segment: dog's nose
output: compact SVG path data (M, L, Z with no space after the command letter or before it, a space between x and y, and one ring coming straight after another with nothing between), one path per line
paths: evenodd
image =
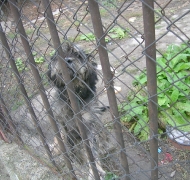
M71 64L73 60L72 58L68 57L66 57L65 60L67 63Z

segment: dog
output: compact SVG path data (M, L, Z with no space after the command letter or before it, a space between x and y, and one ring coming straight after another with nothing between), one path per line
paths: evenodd
M100 119L101 113L105 111L110 107L107 106L99 107L97 102L96 93L96 86L98 79L96 69L97 65L94 61L94 58L90 55L83 52L79 50L75 47L68 43L64 43L62 47L66 56L63 60L67 65L71 80L73 84L78 105L79 104L81 111L84 125L86 129L88 139L89 139L92 152L95 158L98 158L98 150L102 141L99 135L99 130L103 128ZM51 61L49 65L47 74L50 81L56 89L56 95L57 99L53 105L56 119L62 126L66 135L66 141L72 155L71 161L75 159L79 163L83 165L87 158L86 155L82 149L82 139L78 128L74 119L75 116L73 111L71 105L67 91L67 89L62 72L62 68L59 64L57 56L59 55L56 53L51 57ZM97 168L99 172L101 177L105 176L105 172L102 168L99 161L96 161ZM88 178L90 180L92 176ZM90 168L90 172L92 171Z

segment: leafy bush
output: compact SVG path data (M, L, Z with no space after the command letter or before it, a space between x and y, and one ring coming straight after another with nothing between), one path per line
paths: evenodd
M187 97L190 93L190 89L188 85L190 84L190 75L189 77L190 69L190 48L183 44L179 45L181 46L173 45L169 45L166 51L162 57L157 58L157 87L159 117L159 123L160 127L159 132L160 133L164 132L161 129L163 129L168 125L175 127L183 131L189 131L190 127L190 101ZM128 96L127 101L119 105L119 110L123 115L120 120L130 124L131 128L129 129L141 140L147 140L149 135L148 123L149 119L148 119L147 96L148 96L145 91L142 90L142 86L146 88L147 82L146 70L144 71L139 75L138 75L133 83L135 89L136 95L132 95Z

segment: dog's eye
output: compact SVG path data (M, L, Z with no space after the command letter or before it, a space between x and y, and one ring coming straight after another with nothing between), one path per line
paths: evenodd
M69 64L71 64L73 60L74 59L67 57L69 58L65 58L65 61Z
M72 60L71 60L66 61L70 64L71 62L72 64Z

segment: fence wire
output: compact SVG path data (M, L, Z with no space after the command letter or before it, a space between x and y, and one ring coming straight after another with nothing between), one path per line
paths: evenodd
M0 77L1 81L0 102L0 138L7 142L15 141L30 154L51 169L53 174L60 179L103 179L107 180L120 179L130 180L165 179L189 179L190 122L189 78L190 64L189 29L190 25L189 16L190 10L189 1L168 0L164 1L158 0L77 0L73 1L69 0L37 0L6 0L0 2L1 6L0 43ZM21 180L27 178L23 175L24 170L19 172ZM39 179L42 172L38 172L38 176L33 178Z

